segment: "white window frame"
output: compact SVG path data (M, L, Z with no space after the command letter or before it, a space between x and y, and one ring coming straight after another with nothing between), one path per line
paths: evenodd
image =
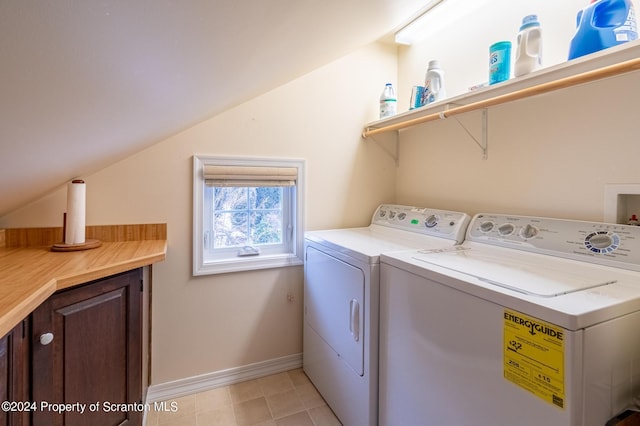
M303 194L305 185L304 178L304 160L298 159L284 159L198 155L193 155L193 276L292 266L303 264L303 240L304 236L303 213ZM295 188L291 202L294 211L290 218L285 212L283 222L284 229L291 227L291 233L285 232L285 236L291 236L290 244L286 253L270 254L268 250L255 256L237 256L235 249L229 257L205 262L205 253L204 220L205 190L204 167L208 165L240 166L285 167L296 167L298 172Z

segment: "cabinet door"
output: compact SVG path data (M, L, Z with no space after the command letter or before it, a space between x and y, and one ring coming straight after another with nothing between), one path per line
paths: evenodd
M40 407L33 415L35 425L141 425L143 411L129 408L142 403L141 376L141 291L142 279L141 270L134 270L56 293L32 313L32 396ZM47 403L68 403L64 412L58 413L47 407Z
M0 340L0 402L8 401L12 403L28 402L29 398L28 389L29 360L28 355L28 320L20 323L10 332ZM0 409L0 426L29 425L29 405L9 406L9 410Z

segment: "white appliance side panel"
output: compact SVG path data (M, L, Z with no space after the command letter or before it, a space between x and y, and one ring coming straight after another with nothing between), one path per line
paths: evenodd
M358 375L362 376L364 372L364 333L365 327L364 316L366 308L365 303L365 271L309 246L306 250L305 269L305 320Z
M606 421L628 408L637 407L640 401L640 311L599 324L585 330L584 374L585 412L585 418L590 420L595 425L604 425Z
M412 426L420 424L432 424L442 426L472 425L477 426L513 425L524 426L552 425L557 426L582 426L580 401L575 394L580 382L569 380L572 371L581 367L575 348L581 345L582 332L566 332L564 360L565 374L565 408L558 407L505 379L503 362L504 344L504 307L426 279L386 264L381 263L380 317L379 426Z
M378 426L377 411L377 375L372 374L358 375L353 370L305 321L304 328L304 350L303 365L305 373L311 380L343 425L358 426Z

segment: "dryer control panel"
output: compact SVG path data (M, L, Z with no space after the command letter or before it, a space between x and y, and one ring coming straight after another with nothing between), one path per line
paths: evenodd
M626 225L526 216L481 213L474 216L467 230L467 240L550 255L640 271L640 227Z
M466 213L408 206L388 204L383 204L377 208L372 218L372 224L385 226L417 233L451 239L459 243L463 241L470 218Z

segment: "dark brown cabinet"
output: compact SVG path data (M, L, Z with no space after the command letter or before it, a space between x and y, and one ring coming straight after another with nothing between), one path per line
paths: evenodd
M31 397L38 405L38 409L32 413L33 425L141 425L143 411L135 408L142 405L142 270L138 269L55 293L31 314L32 358Z
M29 351L29 323L27 319L20 323L10 332L0 340L0 401L3 405L0 415L0 426L20 426L29 424Z
M0 339L0 402L9 401L11 406L4 405L0 413L0 426L66 426L85 425L108 426L141 425L144 412L143 393L146 389L146 350L148 333L143 331L148 319L148 292L144 285L142 269L136 269L57 292L49 298L8 334Z

